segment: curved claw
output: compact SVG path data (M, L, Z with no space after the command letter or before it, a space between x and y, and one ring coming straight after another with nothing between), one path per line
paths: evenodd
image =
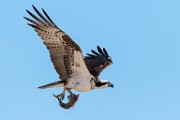
M59 103L60 106L66 109L73 108L76 102L78 101L79 95L73 94L68 96L69 101L67 103L63 103L61 99L58 99Z
M53 95L54 97L58 99L58 102L60 100L59 96L54 94Z
M62 94L57 95L53 94L54 97L58 99L59 102L59 99L63 100L65 96L63 92Z

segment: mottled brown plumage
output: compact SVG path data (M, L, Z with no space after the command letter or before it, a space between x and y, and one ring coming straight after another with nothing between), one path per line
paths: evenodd
M24 18L30 22L32 23L28 24L33 27L37 33L41 38L48 49L49 50L51 59L55 68L55 69L60 76L61 81L62 80L65 80L70 77L70 76L75 70L74 68L80 66L74 65L80 61L74 61L74 51L78 51L80 55L81 54L82 54L81 48L65 33L55 25L55 24L50 18L46 12L45 12L42 8L43 12L47 18L47 20L33 5L33 7L35 11L39 16L41 18L39 18L29 11L27 9L27 11L31 17L35 19L33 20L29 18L25 17ZM74 66L76 67L73 67Z

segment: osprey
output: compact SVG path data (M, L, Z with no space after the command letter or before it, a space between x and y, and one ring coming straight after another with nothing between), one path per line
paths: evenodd
M27 10L26 9L27 13L35 20L25 17L24 17L28 22L29 20L28 26L29 25L34 28L34 29L41 38L43 42L49 51L51 59L55 69L59 76L60 80L45 85L38 87L44 89L44 88L59 87L63 87L64 89L62 93L58 95L53 95L59 100L59 104L63 107L68 109L69 108L73 106L78 99L79 95L76 95L71 92L71 88L79 92L87 92L94 89L101 88L113 87L113 84L108 81L104 80L99 80L99 78L98 78L100 74L104 69L112 64L112 61L105 48L101 49L98 45L97 48L98 52L91 50L92 54L88 54L84 59L83 57L81 48L64 32L59 28L56 25L49 16L42 8L42 10L45 16L44 16L33 6L32 6L36 13L37 13L38 17L34 15L34 14ZM68 96L69 101L66 105L60 101L64 99L65 93L67 91L69 92L70 96Z

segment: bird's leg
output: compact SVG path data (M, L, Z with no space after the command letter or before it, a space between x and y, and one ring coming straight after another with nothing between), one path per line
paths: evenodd
M68 90L67 88L68 93L69 91L70 96L74 95L69 88Z
M66 90L65 87L63 91L61 94L57 95L53 94L53 96L57 98L58 100L59 101L64 99Z

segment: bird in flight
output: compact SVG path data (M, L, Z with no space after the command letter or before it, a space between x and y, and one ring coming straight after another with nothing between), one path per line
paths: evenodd
M34 28L34 29L41 38L43 42L49 51L51 59L55 69L59 76L59 80L48 84L43 85L37 88L45 89L44 88L61 87L65 88L64 89L62 93L57 95L53 95L59 100L59 105L64 108L68 109L74 106L77 101L79 97L80 96L73 93L72 93L71 89L75 90L79 92L86 92L90 91L94 89L102 88L113 87L113 84L106 80L100 80L99 77L100 73L106 68L112 64L112 60L105 48L101 49L98 45L97 48L97 52L93 50L91 50L92 54L87 54L87 56L83 58L82 51L80 47L64 32L59 28L56 25L45 11L43 8L42 11L44 15L41 14L36 7L32 6L34 10L38 16L34 15L31 11L26 10L27 12L33 19L28 18L24 17L28 22L29 20L28 26L29 25ZM66 90L70 95L68 96L69 102L67 103L63 103L62 100L64 99Z

